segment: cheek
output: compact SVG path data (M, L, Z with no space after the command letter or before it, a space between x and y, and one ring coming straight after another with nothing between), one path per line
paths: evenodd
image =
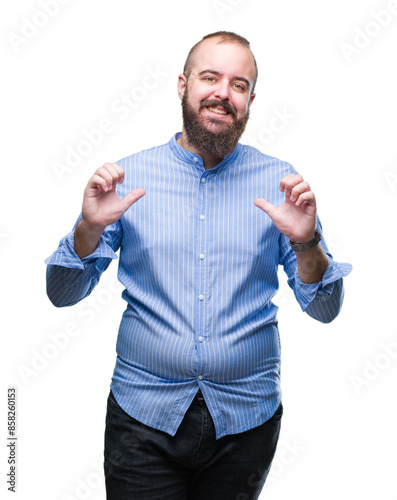
M248 103L245 99L244 101L236 102L235 105L236 108L239 116L245 116L247 113L249 109Z
M208 98L208 95L202 90L196 89L195 91L189 92L189 102L192 107L198 110L202 101L207 98Z

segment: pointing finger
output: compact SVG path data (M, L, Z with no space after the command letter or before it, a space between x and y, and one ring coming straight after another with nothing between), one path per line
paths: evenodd
M141 188L137 188L132 191L125 196L122 201L123 201L126 207L126 210L133 204L141 198L146 194L145 190Z
M254 202L255 206L256 206L261 209L266 213L272 218L273 214L276 209L277 208L266 200L262 198L259 198Z

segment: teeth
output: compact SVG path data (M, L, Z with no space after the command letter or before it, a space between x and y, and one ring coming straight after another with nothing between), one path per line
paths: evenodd
M208 109L212 112L213 112L217 114L225 115L228 114L226 111L211 107L208 107Z

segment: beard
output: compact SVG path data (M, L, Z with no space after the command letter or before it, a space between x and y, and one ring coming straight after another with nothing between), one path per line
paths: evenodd
M182 101L183 124L186 133L187 143L200 151L216 158L221 159L233 151L237 144L239 139L244 131L249 118L249 109L242 119L236 119L237 111L227 101L211 100L204 100L200 103L200 107L197 113L188 102L188 92L186 88ZM200 116L202 109L209 106L222 106L225 110L231 114L234 120L231 124L217 118ZM217 128L217 131L211 131L211 124L215 124L212 128Z

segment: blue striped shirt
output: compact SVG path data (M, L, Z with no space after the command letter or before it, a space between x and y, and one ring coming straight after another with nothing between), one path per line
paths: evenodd
M277 266L282 265L301 309L321 322L331 322L340 311L343 299L343 278L351 271L351 265L334 263L323 239L321 243L330 260L321 283L305 284L299 279L295 255L287 238L278 231L269 217L253 204L261 196L277 206L283 203L284 194L279 191L280 179L288 174L296 172L290 164L266 155L251 147L240 144L213 169L205 170L202 158L185 150L177 142L179 132L166 144L130 156L117 162L125 171L125 182L116 188L120 198L136 187L144 188L147 194L129 209L119 221L107 227L94 254L80 260L74 251L74 230L62 239L56 252L46 260L48 296L56 306L70 306L89 295L120 248L118 277L125 288L122 295L127 305L120 324L116 349L118 354L110 388L120 406L136 420L174 436L197 390L201 389L215 425L217 437L242 432L260 425L273 415L281 400L280 377L280 346L276 307L271 301L278 288ZM322 232L319 220L317 228Z

